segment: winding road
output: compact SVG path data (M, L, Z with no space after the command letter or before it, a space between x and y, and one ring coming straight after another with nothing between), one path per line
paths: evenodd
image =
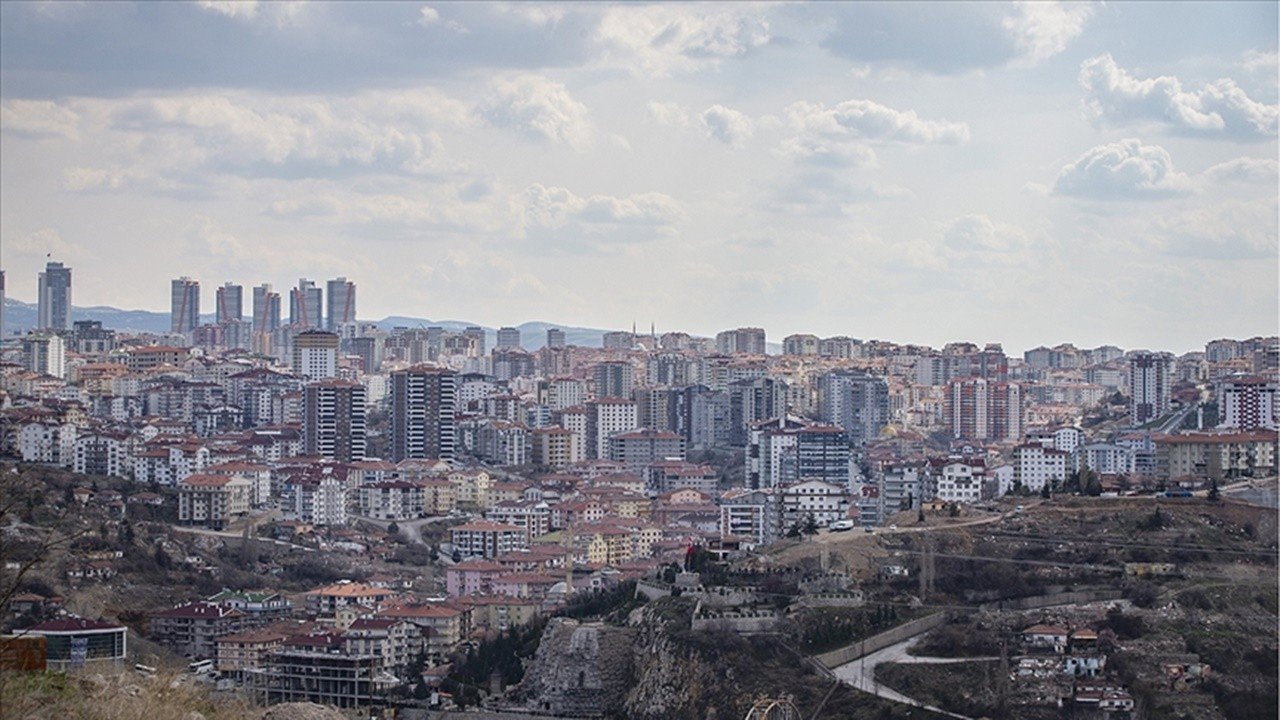
M921 708L945 716L962 720L975 720L971 717L950 712L927 704L903 694L878 682L875 678L875 670L878 665L884 663L917 664L950 664L987 661L1000 659L993 657L941 658L913 656L909 654L908 650L920 640L920 635L870 654L864 657L833 669L833 674L842 681L860 690L888 700Z

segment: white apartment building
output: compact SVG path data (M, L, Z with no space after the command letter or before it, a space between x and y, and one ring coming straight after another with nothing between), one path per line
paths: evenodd
M480 557L491 558L528 547L528 536L523 528L489 521L477 521L453 527L451 537L454 548L462 557Z
M632 430L637 429L637 405L632 401L626 400L602 399L588 403L586 421L588 459L601 459L609 457L610 439L613 435Z
M1128 447L1120 445L1107 443L1091 443L1080 446L1075 453L1076 470L1087 468L1101 475L1133 474L1135 468L1134 451Z
M986 477L986 468L984 463L972 463L957 459L942 466L936 487L936 499L944 502L973 503L981 500L982 484Z
M1059 484L1065 480L1068 453L1057 449L1047 448L1037 444L1023 444L1014 449L1014 476L1015 486L1019 484L1032 492L1039 492L1048 484L1051 488L1055 483Z
M337 478L326 476L319 478L300 478L288 486L292 504L288 506L294 518L302 522L320 526L339 526L347 524L347 509L345 488Z
M818 480L806 480L780 489L783 527L789 527L794 523L805 524L811 514L818 524L824 527L835 521L849 519L849 511L850 499L847 487Z
M421 517L426 514L424 500L425 496L423 487L417 483L401 480L384 480L363 485L358 488L358 507L360 515L380 520L399 521Z

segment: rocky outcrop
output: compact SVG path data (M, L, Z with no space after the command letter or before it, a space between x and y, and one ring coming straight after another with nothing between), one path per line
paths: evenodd
M650 601L632 613L625 628L561 619L552 620L516 694L527 710L572 717L605 717L641 720L724 720L743 717L759 695L791 695L799 707L810 713L832 687L832 680L813 671L809 665L775 636L743 636L735 632L691 629L696 600L685 597L668 597ZM834 695L847 703L851 691L838 687ZM822 718L854 716L824 712Z
M518 695L527 701L529 708L557 715L576 717L599 717L618 714L632 678L632 645L637 633L635 629L558 618L552 620L545 630L533 662L521 684Z

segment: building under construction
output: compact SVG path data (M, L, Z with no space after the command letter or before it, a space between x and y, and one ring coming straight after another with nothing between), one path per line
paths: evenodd
M381 657L374 655L357 655L298 650L288 650L272 654L268 667L250 673L255 694L269 704L281 702L309 702L346 708L385 704L387 693L402 683L395 676L383 670Z

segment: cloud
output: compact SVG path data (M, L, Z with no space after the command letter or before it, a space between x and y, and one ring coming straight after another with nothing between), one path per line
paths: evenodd
M1144 145L1138 139L1128 139L1092 148L1074 162L1064 167L1057 176L1052 189L1054 194L1098 200L1154 199L1190 193L1193 183L1186 175L1175 170L1169 153L1160 146Z
M1003 18L1002 26L1012 37L1019 53L1013 63L1023 65L1032 65L1063 52L1072 41L1083 32L1085 26L1094 13L1093 6L1082 2L1062 3L1061 2L1025 1L1014 3L1014 14Z
M875 3L819 4L789 8L790 12L800 14L807 25L831 28L821 44L829 53L860 63L870 63L947 75L1006 66L1032 66L1065 50L1083 31L1094 13L1093 6L1083 3L1021 2L1010 4L978 3Z
M0 105L0 127L3 131L33 137L59 137L76 139L80 117L76 112L68 107L49 101L21 100L9 100Z
M1212 183L1231 182L1237 182L1251 184L1268 184L1275 185L1280 179L1280 166L1275 159L1241 157L1212 166L1204 172L1204 179Z
M1215 260L1240 260L1274 258L1277 254L1276 202L1272 200L1247 202L1232 201L1180 213L1168 218L1160 218L1153 222L1151 230L1153 239L1159 248L1172 255Z
M82 246L68 242L62 238L58 230L51 227L45 227L6 241L6 249L16 254L34 256L43 258L47 254L51 254L56 258L66 258L84 254L85 250Z
M941 234L941 240L944 248L958 255L991 254L1005 254L1020 251L1028 245L1028 239L1021 230L1011 225L996 223L983 214L968 214L956 218L944 225Z
M710 11L711 6L662 4L644 6L626 5L612 6L605 10L595 30L594 39L599 48L599 64L657 77L694 71L709 66L714 66L725 59L743 55L768 43L770 39L769 23L749 6L720 6Z
M787 107L786 112L790 125L804 135L832 138L851 137L874 141L919 144L959 144L969 141L969 127L963 123L922 120L914 110L900 111L869 100L848 100L830 108L822 103L797 102Z
M868 145L858 142L834 140L820 137L798 137L785 138L774 153L793 161L828 167L875 167L878 159L873 149Z
M699 126L708 137L718 140L736 148L742 147L746 140L750 138L754 131L754 126L751 120L744 114L736 110L717 104L708 108L698 115Z
M258 2L258 0L200 0L198 6L203 10L242 22L250 22L264 20L280 28L295 24L299 21L308 4L303 0L272 0L268 2Z
M484 118L496 126L516 129L528 135L555 143L565 144L583 150L594 142L594 131L587 107L572 97L564 85L541 76L524 75L493 81L488 98L481 104L480 111Z
M419 16L417 23L422 26L427 27L438 24L440 20L440 16L437 10L428 5L424 5L419 10Z
M1079 81L1086 94L1084 102L1086 113L1095 121L1116 125L1140 124L1157 125L1179 133L1223 137L1244 140L1265 140L1275 137L1279 112L1276 106L1253 101L1232 79L1220 79L1193 91L1185 89L1179 79L1173 76L1139 79L1120 67L1108 53L1085 60L1081 66Z
M1241 62L1241 67L1249 72L1268 72L1274 75L1280 62L1280 55L1274 50L1265 52L1254 49L1251 49L1245 53Z
M562 187L548 187L535 183L527 189L524 196L524 218L529 225L551 228L560 228L574 222L590 225L624 225L667 226L684 219L684 214L678 202L665 194L653 192L620 197L605 195L579 196Z
M648 116L661 125L673 127L683 127L688 125L689 121L688 113L677 103L669 102L650 101L646 107Z

